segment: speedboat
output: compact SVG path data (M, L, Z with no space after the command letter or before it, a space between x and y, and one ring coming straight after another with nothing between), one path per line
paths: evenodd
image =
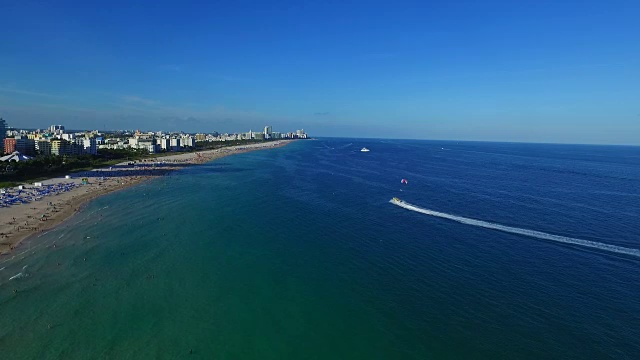
M364 152L369 152L370 150L365 147L364 147L359 151Z

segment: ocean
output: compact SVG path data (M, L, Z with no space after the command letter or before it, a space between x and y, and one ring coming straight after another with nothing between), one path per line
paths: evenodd
M605 359L639 359L640 351L640 147L325 138L296 142L281 148L229 156L96 199L63 226L22 244L14 258L0 257L0 359ZM395 196L417 207L416 212L389 202Z

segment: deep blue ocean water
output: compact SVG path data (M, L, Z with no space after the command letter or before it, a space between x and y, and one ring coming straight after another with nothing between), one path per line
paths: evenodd
M294 142L286 147L231 156L99 198L62 227L24 244L15 258L0 258L0 335L0 358L7 359L153 359L157 358L260 359L639 359L640 351L640 257L497 231L413 212L388 203L393 196L424 208L486 222L640 250L640 147L349 139L323 139ZM27 276L8 280L21 271Z

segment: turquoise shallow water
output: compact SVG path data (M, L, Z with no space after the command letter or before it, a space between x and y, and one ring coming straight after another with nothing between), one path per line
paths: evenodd
M638 202L640 153L636 148L574 147L539 145L448 143L326 139L294 143L284 148L232 156L97 199L64 226L23 245L23 255L0 262L0 357L8 359L129 359L184 358L249 359L532 358L637 358L640 317L638 259L588 248L558 244L432 218L389 205L392 195L432 209L502 224L632 248L639 248ZM403 187L398 181L405 176L410 184ZM373 150L365 154L358 151L363 145ZM22 271L24 277L8 280Z

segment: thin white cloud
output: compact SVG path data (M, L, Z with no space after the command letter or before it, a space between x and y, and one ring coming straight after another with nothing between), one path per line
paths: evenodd
M56 95L45 93L37 92L26 90L14 88L15 87L0 86L0 92L19 94L23 95L36 96L42 97L57 98L63 98L66 96Z
M148 99L133 95L129 95L125 96L122 96L122 100L123 100L127 103L131 103L140 104L148 106L154 105L158 104L158 102L154 100Z
M270 124L283 129L292 130L298 122L286 116L230 108L213 104L208 106L201 104L166 104L158 100L148 99L137 95L103 94L103 99L111 97L111 101L103 102L95 107L81 107L76 104L64 104L57 102L36 101L27 106L13 103L9 92L5 97L0 91L0 106L3 111L2 115L12 121L21 123L28 127L40 127L47 126L48 120L53 118L71 128L81 128L118 129L129 128L194 131L211 131L215 130L226 132L246 131L260 128L266 124Z

